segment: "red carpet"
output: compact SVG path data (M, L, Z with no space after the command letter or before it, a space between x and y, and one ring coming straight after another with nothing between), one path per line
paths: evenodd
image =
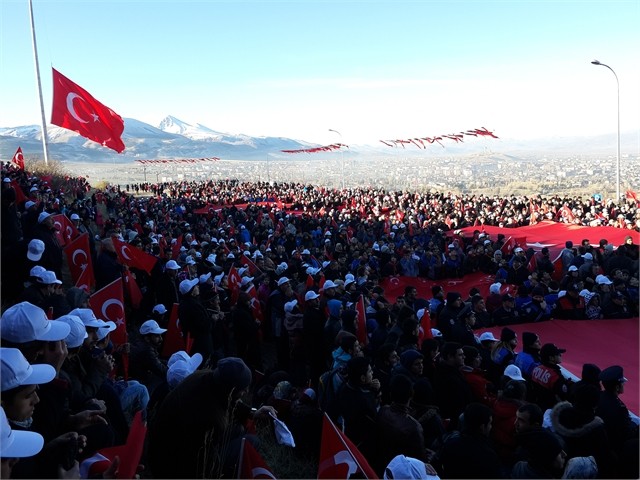
M558 347L568 350L563 356L562 366L580 378L583 363L594 363L602 369L612 365L621 365L624 369L624 374L628 381L625 385L625 392L621 395L622 400L630 410L636 414L640 413L639 390L639 318L615 320L587 320L577 321L555 320L533 324L522 324L509 326L518 333L519 341L523 331L530 331L539 335L542 343L555 343ZM500 336L501 327L489 329L496 337ZM521 343L516 350L521 351Z

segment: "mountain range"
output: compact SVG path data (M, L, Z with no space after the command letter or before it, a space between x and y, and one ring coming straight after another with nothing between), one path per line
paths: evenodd
M218 157L225 160L297 159L299 155L285 154L281 150L297 150L320 146L313 143L281 137L258 137L220 132L198 123L190 124L170 115L162 120L157 127L131 118L124 118L125 128L122 138L127 148L123 154L119 154L73 132L53 125L47 125L49 155L51 159L78 162L111 162L126 163L144 159L198 158ZM615 155L615 134L590 137L558 137L533 140L494 139L484 140L472 139L464 143L444 142L445 148L434 145L422 150L411 145L406 148L395 148L379 145L350 145L344 152L345 156L379 156L428 157L464 155L488 149L509 154L572 155ZM0 127L0 158L6 160L11 159L17 148L21 147L26 159L42 156L41 128L37 125L13 127ZM621 150L638 155L638 132L632 132L621 135ZM323 159L328 155L335 156L336 152L305 157Z

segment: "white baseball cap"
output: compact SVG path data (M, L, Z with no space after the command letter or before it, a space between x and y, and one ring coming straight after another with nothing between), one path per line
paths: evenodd
M513 380L520 381L525 381L525 380L522 376L522 374L520 368L515 365L511 364L506 367L503 374Z
M597 284L602 285L610 285L614 283L606 276L601 274L599 275L597 275L595 280Z
M175 260L169 260L165 265L165 269L174 270L178 270L181 268Z
M286 277L282 277L277 281L277 285L280 286L285 285L283 284L287 283L291 281Z
M338 286L331 280L326 280L323 285L322 288L322 290L327 290L331 288L335 288Z
M56 375L56 370L50 364L39 364L31 365L27 360L19 349L13 348L0 348L0 359L1 369L0 373L1 387L2 392L21 386L45 384L54 379Z
M0 457L5 458L21 458L34 456L41 451L44 444L44 438L38 433L29 431L13 430L10 425L6 416L4 409L0 407Z
M305 293L305 301L308 301L316 299L320 297L321 296L312 290L309 291Z
M166 332L168 330L160 327L158 323L154 320L146 320L141 326L139 331L141 335L155 334L160 335Z
M4 313L0 319L0 334L3 340L18 344L30 342L35 340L42 341L59 341L65 339L70 332L70 327L65 323L49 320L44 310L28 302L22 302L8 308Z
M195 286L199 283L199 279L192 279L194 280L184 279L179 285L179 290L182 295L185 295L190 292L193 288Z
M56 321L68 324L70 328L70 332L64 340L68 348L75 348L80 347L88 336L85 326L79 316L67 314L57 318Z
M254 277L243 277L241 281L240 285L244 287L245 286L254 280Z
M190 357L185 351L180 351L173 354L170 358L168 363L167 382L171 388L175 388L180 383L187 377L197 370L197 368L201 365L203 358L201 354L197 353Z
M40 261L45 249L45 245L43 241L39 239L32 239L28 245L27 254L27 258L32 261Z
M109 333L115 330L116 330L117 326L113 321L106 321L105 324L102 328L98 328L97 332L97 336L99 341L103 340Z
M207 282L211 277L212 273L210 272L208 272L208 273L200 275L199 278L199 283L203 284Z
M43 272L38 278L38 282L42 284L49 285L57 284L61 286L62 282L56 278L55 272L46 270L48 271Z
M77 213L73 213L70 218L73 221L77 220L81 220L80 216Z
M285 302L284 308L285 312L291 313L297 304L298 303L295 299L291 301L286 303Z
M497 342L498 340L493 334L492 332L485 332L480 335L479 340L480 342L487 341L492 341Z
M77 308L68 313L72 315L78 316L86 327L95 328L103 328L108 327L106 322L96 317L92 309L88 308Z
M52 215L44 211L39 214L37 222L40 223L41 223L49 217Z
M155 306L152 311L155 313L161 314L165 314L167 311L166 307L162 304L159 304Z

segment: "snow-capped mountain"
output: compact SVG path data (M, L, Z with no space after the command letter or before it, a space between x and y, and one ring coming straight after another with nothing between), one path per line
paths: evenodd
M193 125L169 115L160 122L159 128L131 118L124 118L125 127L122 138L127 148L121 155L69 130L52 125L47 126L48 145L50 158L57 160L108 162L127 162L142 159L198 158L215 157L227 159L263 160L268 157L287 157L281 150L306 148L316 145L306 142L280 137L255 137L218 132L200 124ZM20 145L26 158L42 156L42 139L40 126L35 125L0 128L0 157L4 160L10 159Z

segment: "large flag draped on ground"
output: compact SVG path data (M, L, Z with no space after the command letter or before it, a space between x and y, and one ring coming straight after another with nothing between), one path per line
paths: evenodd
M92 95L53 68L53 99L51 123L76 132L82 136L121 153L126 148L121 138L124 128L124 121L120 116L108 107L96 100Z
M378 478L362 454L346 435L336 427L326 413L324 417L318 471L318 479L347 479L357 473L357 478L363 478L374 479Z

